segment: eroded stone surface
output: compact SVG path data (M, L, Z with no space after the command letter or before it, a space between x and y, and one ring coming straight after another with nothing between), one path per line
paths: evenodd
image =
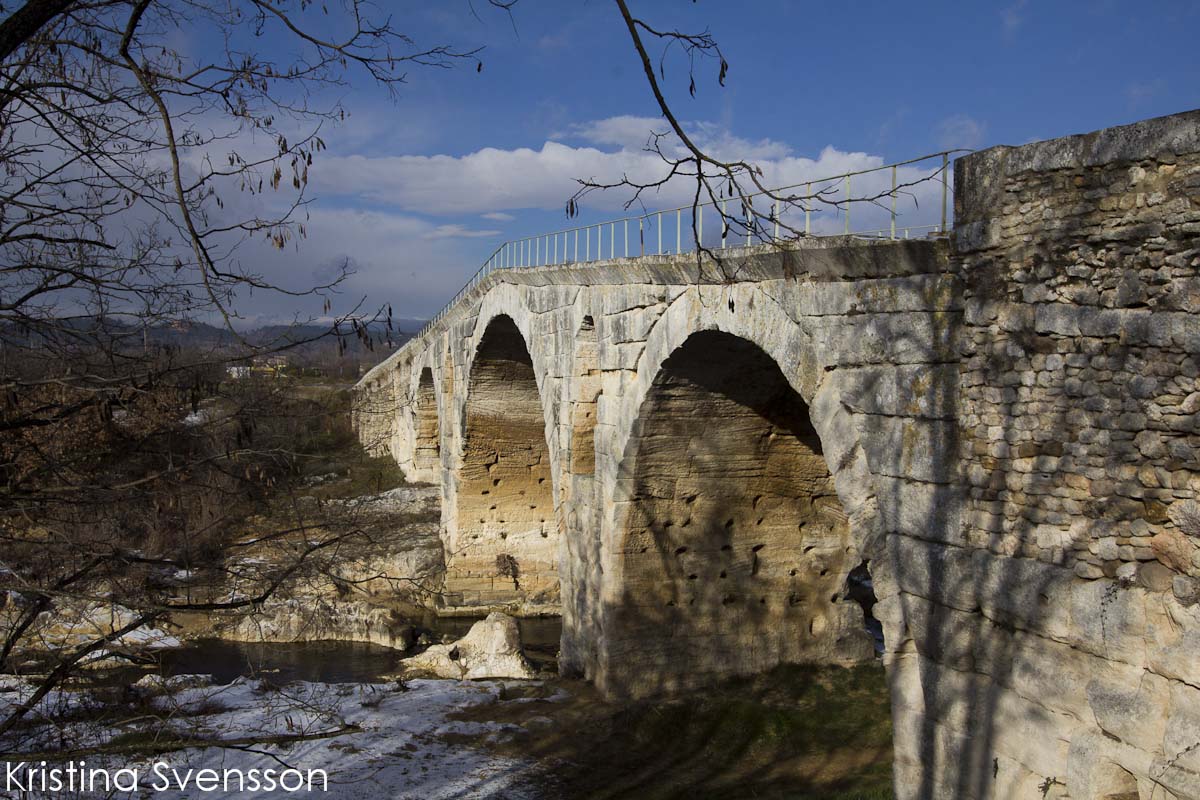
M635 433L634 486L619 554L622 602L609 613L608 671L603 686L624 694L641 694L705 684L724 675L764 671L780 663L851 663L874 656L859 607L841 596L857 552L807 407L770 358L758 348L726 333L698 332L665 362L643 405Z
M500 317L492 322L480 343L471 371L457 503L457 529L447 539L447 573L444 603L453 606L484 607L513 604L549 605L558 603L558 531L555 524L550 459L546 443L542 404L529 353L519 331L508 317Z

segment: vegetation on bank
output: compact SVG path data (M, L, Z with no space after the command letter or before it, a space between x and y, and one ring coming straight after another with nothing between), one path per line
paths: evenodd
M713 800L891 800L892 730L888 692L883 667L874 663L853 668L784 666L762 675L728 681L717 686L674 698L610 704L579 682L554 682L509 693L514 702L465 711L465 719L514 722L524 733L497 744L506 755L535 757L542 762L541 779L549 796L593 800L671 800L700 797Z
M143 641L145 630L186 612L209 614L252 612L288 582L321 569L321 557L371 539L355 514L331 508L326 501L392 488L402 479L391 461L366 456L350 426L348 388L309 380L251 375L232 378L215 368L185 367L164 370L171 378L137 390L116 388L96 413L56 416L42 409L94 399L86 393L49 382L38 391L9 397L2 417L11 424L0 434L0 473L4 477L0 537L6 560L0 573L0 671L42 675L47 693L99 657L136 656L126 645ZM15 707L0 719L0 733L12 727L29 710ZM34 376L40 367L31 361L25 371Z

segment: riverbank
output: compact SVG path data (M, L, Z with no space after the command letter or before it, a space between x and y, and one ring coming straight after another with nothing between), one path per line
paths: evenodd
M56 693L39 707L40 723L25 727L23 752L41 757L85 758L91 766L136 768L146 777L160 761L181 774L200 769L247 771L268 768L324 771L331 800L377 795L406 799L475 798L614 800L691 798L771 798L795 800L880 800L890 797L891 732L882 667L848 669L789 667L684 697L627 704L608 704L587 683L573 680L483 681L416 680L386 683L285 681L277 671L216 685L200 678L147 679L119 690ZM63 749L55 722L75 718L74 730L85 734ZM0 704L20 701L20 687L0 686ZM184 798L186 791L155 791L155 797ZM220 790L206 797L249 796Z

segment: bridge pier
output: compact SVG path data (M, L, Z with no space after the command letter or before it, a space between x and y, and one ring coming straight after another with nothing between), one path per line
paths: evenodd
M851 598L850 574L864 562L873 580L892 695L897 798L1200 798L1200 310L1200 111L1082 136L972 154L956 166L956 227L952 239L912 241L806 240L788 248L724 251L721 268L689 254L493 272L432 327L362 379L355 415L364 443L389 450L413 478L438 454L450 605L506 604L518 612L562 611L562 666L617 696L643 695L794 662L849 663L871 656L862 608ZM428 386L436 388L438 445L429 445Z

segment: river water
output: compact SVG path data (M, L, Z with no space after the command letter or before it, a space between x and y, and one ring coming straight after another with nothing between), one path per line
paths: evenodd
M215 639L198 639L178 648L162 651L159 655L162 672L167 675L188 674L209 674L219 683L228 683L242 676L262 676L280 684L297 680L326 683L373 683L399 672L401 659L417 651L403 652L370 643L337 641L276 643L240 642ZM540 671L556 672L556 658L561 632L561 618L518 619L523 646L532 665ZM439 617L423 621L433 642L462 638L478 618L469 617Z

